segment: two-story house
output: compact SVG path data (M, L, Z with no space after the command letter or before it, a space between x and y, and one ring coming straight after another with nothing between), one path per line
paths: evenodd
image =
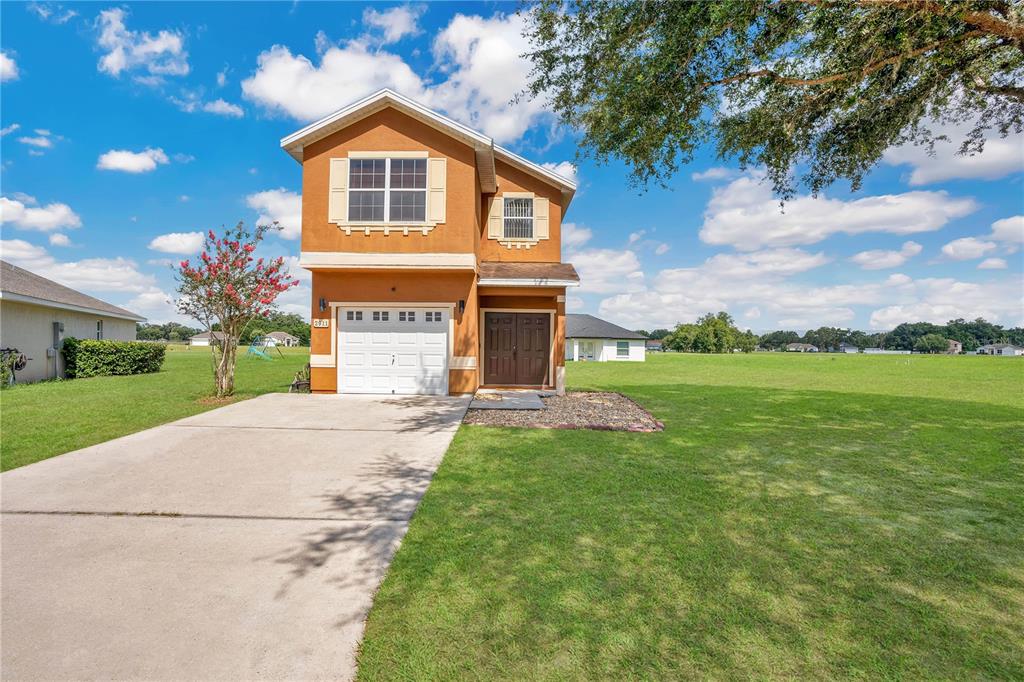
M561 261L561 221L576 190L575 183L494 144L492 139L390 90L381 90L282 139L281 147L303 166L301 265L312 272L311 386L314 393L457 394L472 392L482 386L564 389L565 288L579 285L573 265Z

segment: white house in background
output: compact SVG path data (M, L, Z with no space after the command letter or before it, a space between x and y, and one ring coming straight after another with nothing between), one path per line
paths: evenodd
M981 346L976 350L976 354L981 355L1012 356L1024 356L1024 347L1022 347L1007 343L997 343L995 344L989 344Z
M190 337L189 342L189 346L208 347L211 345L211 336L216 341L222 341L224 337L223 333L219 331L215 331L211 332L204 332Z
M642 335L587 314L566 314L566 359L584 361L644 361L646 356L646 338Z
M819 351L818 347L812 344L795 342L787 344L785 348L786 352L817 352Z
M24 368L15 371L16 381L20 383L63 377L64 365L59 350L65 338L127 340L136 340L136 323L145 321L144 317L67 287L6 262L0 260L0 349L15 349L27 359Z
M299 338L286 332L280 331L276 331L266 334L266 337L272 341L273 345L289 347L296 347L300 345L300 341Z

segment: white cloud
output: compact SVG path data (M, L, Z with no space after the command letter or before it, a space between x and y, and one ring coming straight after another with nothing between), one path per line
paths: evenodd
M921 244L911 241L906 241L899 251L889 250L869 250L860 252L848 259L859 265L863 269L868 270L887 269L901 266L910 258L921 253L922 249Z
M276 221L282 228L281 237L287 239L295 239L301 236L301 195L283 188L279 188L256 193L246 196L247 205L260 213L257 224L268 224Z
M65 9L63 5L50 3L36 2L31 2L27 4L26 9L35 14L41 20L49 23L58 24L63 24L79 14L75 10Z
M293 56L287 47L276 45L258 56L258 68L252 76L241 83L244 97L272 111L282 113L304 122L314 120L333 112L348 103L384 87L389 87L416 99L424 98L423 82L400 57L386 52L371 52L365 43L353 41L343 48L331 47L322 55L319 66L315 66L307 57L301 55Z
M169 159L161 148L147 148L140 152L134 152L127 150L111 150L98 157L97 168L107 170L121 171L131 173L141 173L153 171L160 165L169 164Z
M227 79L228 67L226 67L220 71L216 75L216 83L218 87L224 87L227 83Z
M52 140L48 137L44 136L31 137L27 136L17 138L19 142L26 145L44 148L52 148L53 144Z
M577 167L572 163L567 161L557 162L547 162L540 164L545 168L564 178L576 183L578 182Z
M340 46L321 44L322 54L317 65L304 55L293 55L287 47L276 45L259 54L257 71L242 82L243 96L271 111L281 113L303 122L315 120L381 88L388 87L486 133L500 144L515 141L547 113L541 99L512 101L529 82L530 62L520 56L531 48L522 34L525 19L519 16L498 14L488 19L457 14L433 41L433 71L444 76L440 82L428 84L398 55L382 50L373 50L365 39L351 40Z
M179 196L178 200L182 203L186 203L190 201L191 197L188 195L183 194Z
M170 233L159 236L150 241L148 248L161 252L184 255L190 255L199 251L202 247L204 239L203 233L199 232L187 232L185 233Z
M67 235L60 233L54 233L50 235L48 240L51 246L55 246L66 247L71 246L71 240Z
M948 243L942 247L941 251L947 257L954 260L970 260L980 258L998 246L993 242L985 241L972 237L967 237L954 240Z
M20 124L16 123L12 123L11 125L1 128L0 129L0 137L3 137L14 132L20 128Z
M746 310L743 315L745 319L755 320L761 318L761 312L758 307L754 306Z
M580 293L607 293L625 291L641 291L644 286L644 275L638 258L632 250L600 249L589 249L571 254L572 262L580 276L581 284Z
M388 44L395 43L408 36L416 35L421 32L417 22L426 10L426 5L411 5L407 4L380 11L370 7L366 8L363 13L363 22L378 35L380 44Z
M883 155L883 160L890 165L909 165L913 168L909 180L912 187L954 179L969 179L974 178L995 179L1024 169L1024 155L1021 150L1024 145L1024 135L1011 133L1005 139L990 133L981 154L962 156L956 153L970 130L968 123L944 125L931 123L930 127L935 135L946 135L949 139L936 141L933 156L925 146L906 145L890 149Z
M572 222L567 222L562 224L561 229L562 244L566 249L571 250L581 247L592 238L592 232L590 229Z
M759 172L736 179L725 186L714 190L705 212L700 237L706 243L732 246L741 250L755 250L760 248L814 244L836 233L857 234L876 232L907 234L938 230L951 220L972 213L978 207L972 199L951 198L946 192L915 191L902 194L873 196L847 201L825 197L799 196L787 202L782 210Z
M986 258L978 264L978 269L1006 269L1008 265L1005 259L999 258Z
M655 254L659 256L663 255L669 251L671 247L668 243L659 243L655 249Z
M134 261L123 258L94 258L63 262L57 261L43 248L32 245L22 240L0 240L0 255L6 260L69 287L87 291L112 291L138 293L151 289L154 285L154 278L139 271Z
M1003 243L1007 245L1019 245L1024 244L1024 215L1018 215L995 221L992 225L992 232L985 238Z
M35 198L25 195L16 195L16 198L0 197L0 223L9 223L18 228L45 232L49 232L65 228L71 229L80 227L82 223L81 219L67 204L55 202L39 207Z
M0 82L7 82L19 79L19 69L14 59L5 51L0 51Z
M736 171L723 167L711 167L704 171L693 172L690 177L694 181L715 181L729 179L736 176Z
M240 106L228 102L223 99L219 98L213 101L204 103L202 106L203 111L219 115L238 118L244 116L244 111Z
M628 244L632 245L638 242L646 234L646 230L639 230L629 234L628 239Z
M125 11L120 8L112 8L100 12L97 22L100 32L97 44L104 53L98 64L99 71L118 78L122 73L136 71L146 74L135 79L139 82L152 85L161 82L164 76L183 76L189 74L188 54L184 48L184 35L178 31L161 30L155 35L145 32L127 30L125 23Z
M985 282L964 282L949 278L931 278L914 281L904 287L905 296L909 302L890 305L873 311L870 317L870 326L874 329L890 329L903 322L927 322L942 324L957 318L973 319L980 316L989 321L1009 326L1021 325L1024 320L1024 300L1018 277L1007 277L1001 280Z

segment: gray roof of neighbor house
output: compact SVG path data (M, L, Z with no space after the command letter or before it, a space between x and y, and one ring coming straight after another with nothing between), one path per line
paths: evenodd
M275 331L267 334L271 338L284 340L285 339L293 339L298 340L298 337L295 336L283 331Z
M207 339L211 338L218 339L224 339L224 333L220 331L213 331L211 332L203 332L192 336L190 339Z
M624 340L629 339L646 339L642 335L588 314L566 314L566 338L603 338Z
M0 299L96 314L136 321L146 321L144 317L96 298L87 295L21 268L5 261L0 261Z

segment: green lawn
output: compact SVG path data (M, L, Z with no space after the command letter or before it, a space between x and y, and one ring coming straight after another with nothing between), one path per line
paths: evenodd
M786 678L1023 679L1024 664L1024 361L1006 358L857 356L759 354L747 356L662 355L641 364L580 364L569 368L569 383L576 388L621 390L651 409L667 428L656 434L461 428L430 486L375 601L358 661L360 679L583 679Z
M214 390L209 348L187 350L170 347L160 373L131 376L103 377L57 382L17 385L0 392L0 469L7 470L201 412L218 406L201 400ZM286 357L267 361L243 357L239 359L236 378L236 397L242 399L269 392L286 391L297 371L308 362L308 349L282 349Z

